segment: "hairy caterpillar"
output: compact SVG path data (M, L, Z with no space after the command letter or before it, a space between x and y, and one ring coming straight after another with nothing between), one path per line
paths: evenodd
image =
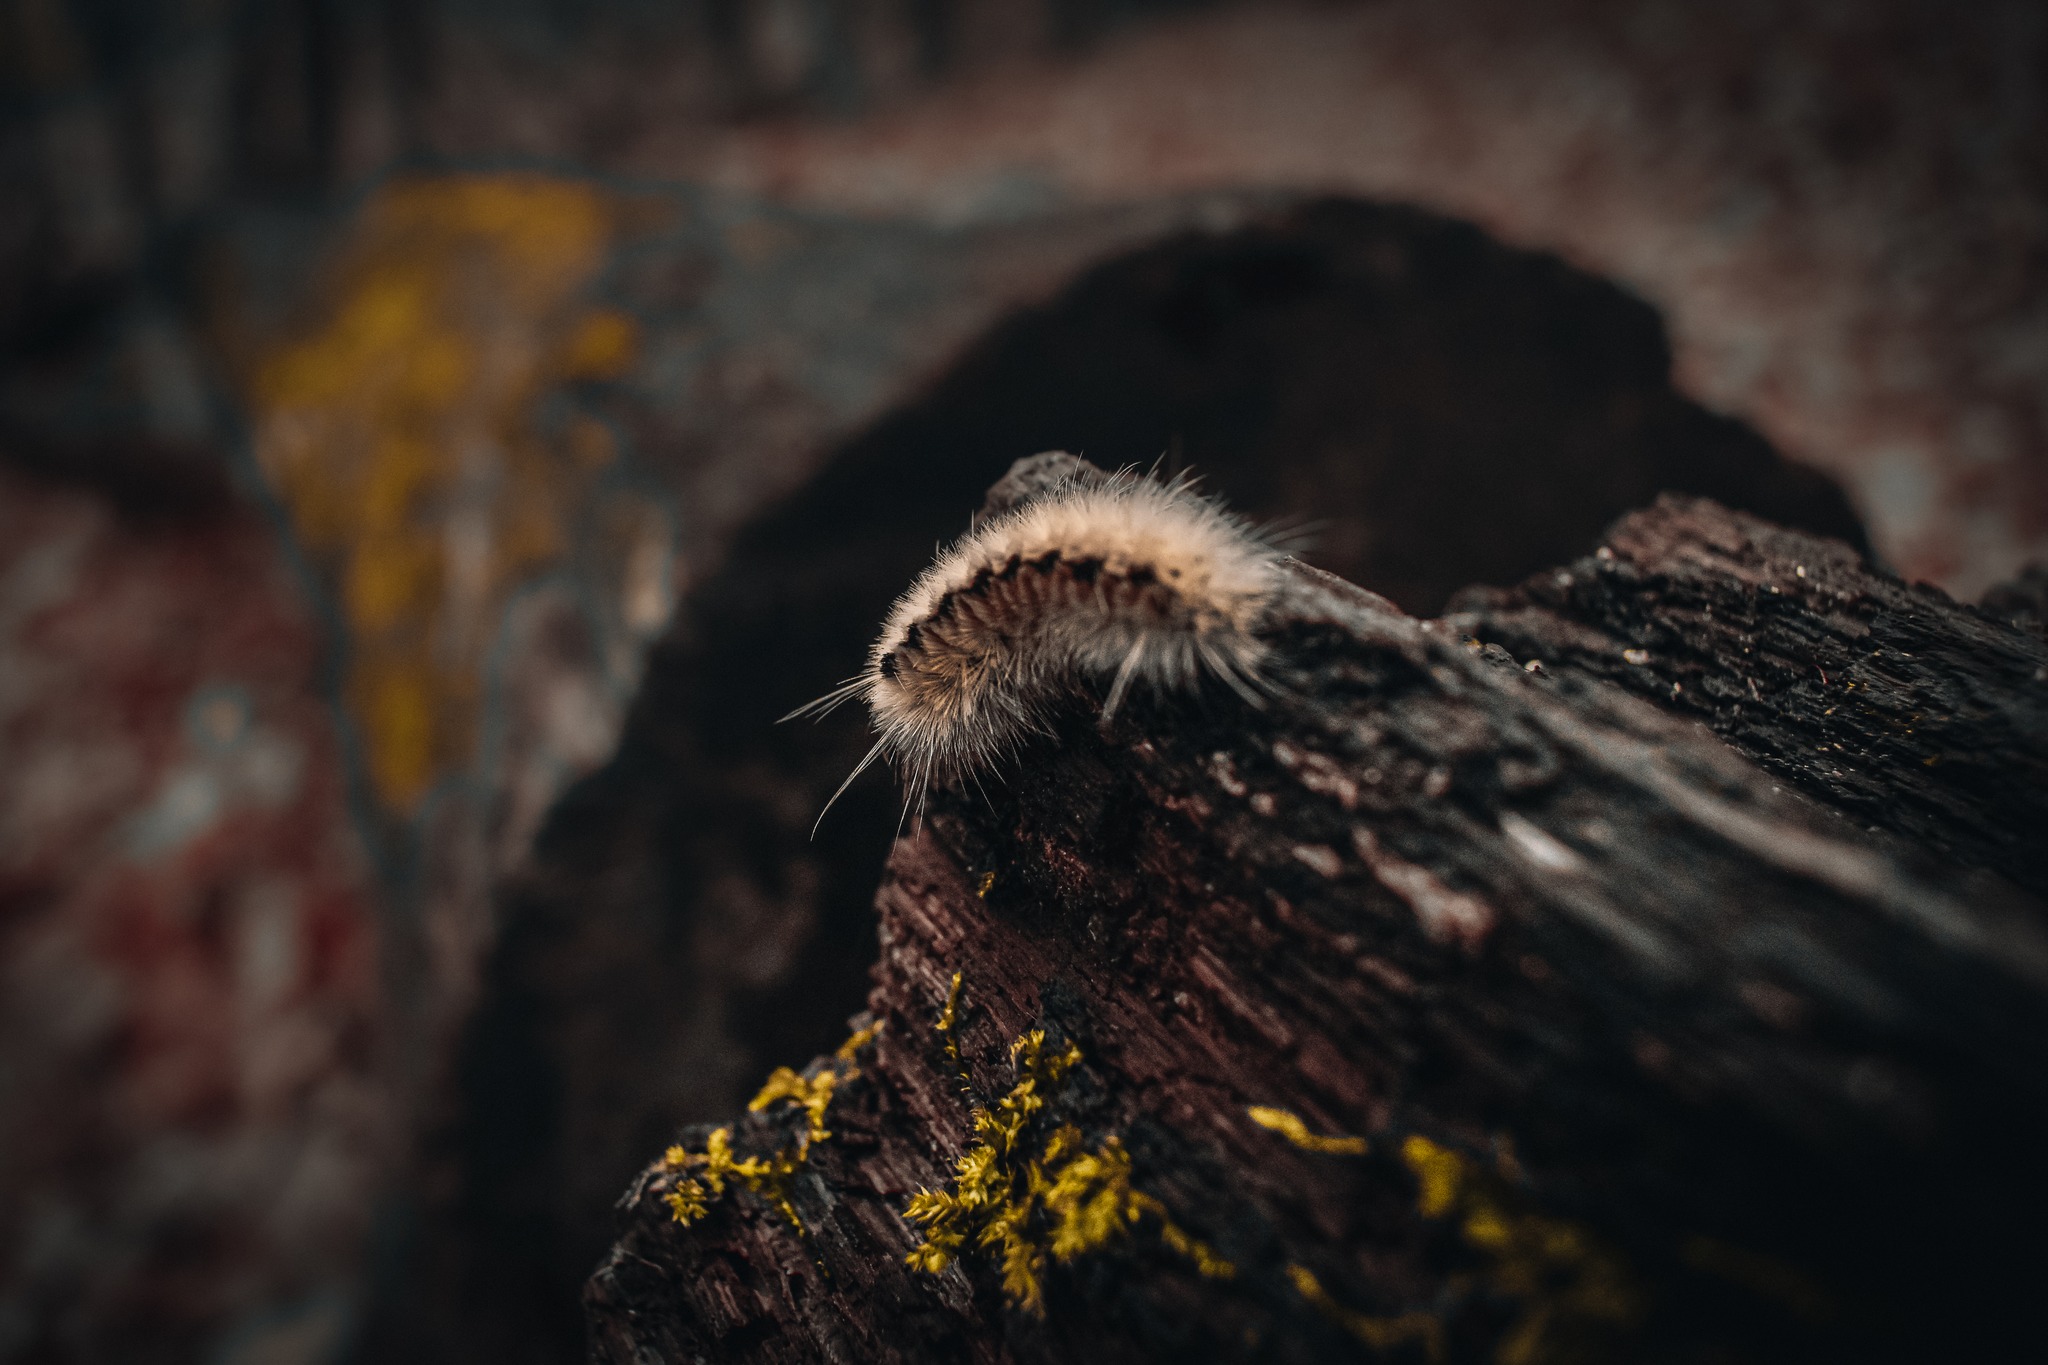
M1265 650L1253 634L1277 588L1283 553L1271 539L1196 490L1187 476L1164 481L1129 470L1106 476L1071 456L1033 457L1063 471L1011 508L980 523L939 557L895 604L861 674L785 718L823 714L856 697L867 703L879 739L833 795L832 802L878 757L902 769L917 803L934 780L974 775L1043 724L1044 707L1079 676L1109 677L1105 722L1137 682L1163 689L1192 685L1207 673L1258 705Z

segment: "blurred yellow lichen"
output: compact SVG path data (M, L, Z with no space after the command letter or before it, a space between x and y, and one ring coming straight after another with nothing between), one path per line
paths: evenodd
M582 290L603 265L619 213L613 197L593 186L535 175L440 175L395 181L371 197L336 254L321 303L300 333L280 345L254 348L243 368L254 420L256 457L311 556L333 575L348 631L346 700L362 728L371 783L387 808L409 813L434 781L472 760L484 663L510 590L561 557L583 492L596 472L584 431L550 435L541 422L541 397L564 384L616 378L630 365L639 343L632 319L582 302Z
M1458 1153L1416 1134L1406 1139L1400 1153L1418 1182L1418 1208L1426 1218L1456 1218L1462 1240L1487 1260L1484 1279L1489 1289L1518 1301L1521 1312L1495 1351L1497 1365L1537 1365L1541 1362L1584 1360L1611 1354L1618 1340L1639 1321L1645 1306L1641 1292L1622 1260L1577 1224L1517 1208L1503 1184Z
M1431 1360L1441 1360L1444 1352L1442 1323L1432 1314L1412 1312L1390 1317L1372 1316L1347 1308L1329 1295L1312 1271L1298 1263L1289 1263L1286 1272L1296 1291L1306 1302L1361 1341L1377 1350L1385 1351L1411 1341L1423 1341Z
M910 1267L936 1275L971 1249L992 1255L1001 1267L1005 1291L1015 1306L1043 1316L1045 1269L1109 1246L1146 1221L1157 1224L1159 1242L1192 1262L1199 1274L1215 1278L1233 1276L1234 1266L1175 1224L1160 1201L1133 1188L1130 1156L1113 1135L1089 1151L1078 1128L1063 1124L1038 1141L1038 1119L1082 1055L1075 1045L1052 1046L1041 1029L1015 1039L1010 1053L1019 1078L991 1107L975 1106L970 1117L977 1143L958 1161L951 1191L919 1191L905 1208L906 1219L925 1228L923 1241L906 1257ZM955 974L940 1025L950 1059L960 1065L954 1034L962 978Z
M860 1075L853 1058L880 1032L879 1023L855 1032L835 1053L833 1061L809 1078L786 1067L777 1068L748 1106L750 1112L761 1112L782 1101L796 1104L802 1112L805 1123L794 1144L765 1157L734 1155L730 1127L712 1129L701 1153L676 1144L665 1150L661 1165L676 1178L661 1195L675 1222L686 1226L706 1216L713 1200L723 1196L730 1182L771 1203L800 1236L806 1231L794 1206L791 1185L808 1160L813 1145L832 1137L824 1122L836 1087Z
M1246 1111L1255 1124L1279 1134L1294 1145L1305 1150L1332 1155L1365 1155L1370 1149L1366 1139L1354 1136L1327 1136L1314 1134L1299 1116L1286 1109L1264 1106L1253 1106Z
M834 1057L840 1061L852 1063L858 1053L869 1045L882 1031L883 1024L879 1020L854 1032L835 1050ZM848 1072L848 1079L858 1072Z

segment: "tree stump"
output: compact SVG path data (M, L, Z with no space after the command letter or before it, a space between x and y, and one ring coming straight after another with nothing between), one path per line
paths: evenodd
M1260 709L1215 686L1189 697L1135 698L1105 727L1098 696L1078 691L1054 728L981 790L943 792L894 852L877 899L882 945L867 1017L842 1053L773 1077L747 1116L682 1134L621 1201L622 1234L585 1294L596 1361L661 1361L1776 1361L1986 1358L2033 1321L2048 1193L2048 917L2048 643L2007 621L1871 570L1848 548L1692 500L1668 498L1619 522L1598 554L1507 591L1470 591L1442 621L1414 620L1364 590L1297 564L1268 631L1281 691ZM1028 462L997 488L1000 503L1045 469Z

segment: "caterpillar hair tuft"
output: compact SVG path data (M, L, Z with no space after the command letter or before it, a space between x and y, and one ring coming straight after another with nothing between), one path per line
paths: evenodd
M1186 475L1166 481L1128 469L1106 477L1069 457L1066 463L1094 478L1070 473L1036 489L1020 503L984 521L939 556L894 605L860 675L788 716L820 716L856 697L867 704L879 739L832 799L879 757L900 767L918 804L932 782L972 776L990 766L1029 732L1045 730L1045 707L1082 677L1106 678L1105 722L1138 683L1162 690L1191 687L1208 675L1258 705L1267 653L1254 634L1277 590L1283 553L1271 539L1197 490Z

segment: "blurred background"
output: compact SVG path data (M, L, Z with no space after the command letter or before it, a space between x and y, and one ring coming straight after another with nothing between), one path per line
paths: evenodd
M610 1239L610 1203L680 1124L733 1112L768 1069L830 1047L864 997L871 893L897 817L892 783L864 780L811 841L815 810L863 746L858 718L776 729L773 718L852 672L887 603L1014 458L1048 448L1196 469L1244 511L1319 523L1312 559L1427 614L1467 582L1506 583L1592 550L1609 519L1674 487L1853 541L1895 571L1973 601L2048 551L2048 6L1992 0L1391 0L1287 4L1125 0L0 0L0 1360L31 1362L567 1362L581 1357L580 1285Z

